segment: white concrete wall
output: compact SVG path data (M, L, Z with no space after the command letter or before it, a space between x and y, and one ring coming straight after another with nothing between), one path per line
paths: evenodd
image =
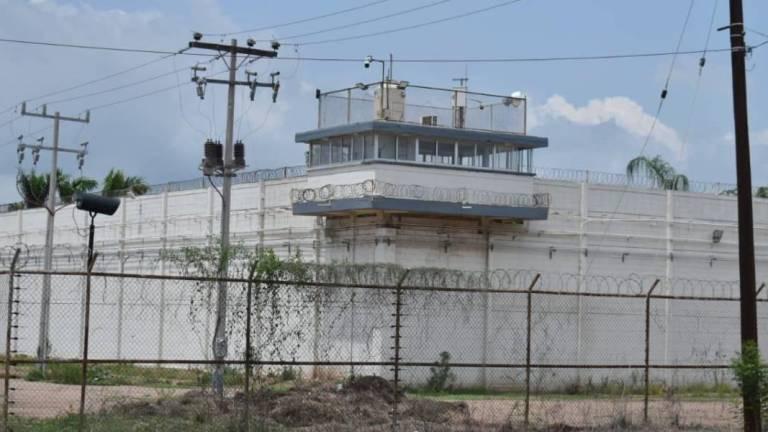
M408 267L437 267L472 271L518 269L561 275L544 278L541 289L632 290L632 285L594 283L585 287L574 281L607 275L621 280L637 276L656 276L663 280L658 292L683 295L736 296L737 264L736 202L733 197L606 186L475 173L441 178L441 170L381 165L350 173L345 169L304 177L235 186L233 193L232 237L250 246L262 243L283 255L299 250L307 261L365 263L393 263ZM291 215L289 190L331 183L354 183L371 177L395 183L522 192L529 181L531 192L552 194L549 220L522 223L491 223L486 231L478 220L393 216L384 227L374 216L329 219L318 229L316 218ZM94 307L94 356L206 358L211 325L210 316L191 326L186 296L190 288L155 282L140 286L96 286L100 306ZM219 231L219 200L213 188L125 199L114 217L97 217L97 248L102 254L97 270L154 273L170 272L155 258L161 248L200 244ZM441 351L451 351L454 361L517 362L524 353L524 295L475 295L438 305L414 298L406 332L407 360L436 361ZM642 301L537 297L534 360L556 362L636 363L642 360ZM738 347L738 309L735 303L656 301L653 306L652 360L667 363L724 363ZM349 323L341 320L338 340L327 342L335 356L368 359L389 359L389 328L370 321L370 316L381 322L390 312L385 304L367 312L361 304L352 345L345 337ZM1 265L8 266L8 247L22 242L30 248L27 268L40 268L45 226L45 211L39 209L0 214ZM76 355L82 281L74 278L64 287L54 287L54 352L61 356ZM56 269L82 269L86 221L84 215L68 207L56 214ZM755 199L755 233L758 281L768 281L768 201ZM27 313L20 346L21 352L34 353L39 304L38 290L21 292ZM515 384L521 376L502 371L463 370L460 375L463 384ZM722 241L713 245L712 230L724 230ZM4 334L5 306L0 305L0 334ZM415 382L426 378L423 372L407 378ZM679 373L677 379L709 378ZM573 377L573 371L555 371L563 377ZM760 305L761 318L768 310Z

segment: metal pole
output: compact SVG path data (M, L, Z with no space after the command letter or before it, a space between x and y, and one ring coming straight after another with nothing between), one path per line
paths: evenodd
M55 201L58 182L58 155L60 120L60 112L55 112L54 117L53 144L51 170L49 177L49 184L47 210L46 235L44 254L44 270L48 272L52 271L54 230L54 221L56 201ZM51 290L51 273L45 273L43 279L39 333L38 340L38 360L47 360L49 347L50 306ZM40 367L45 376L47 369L47 363L41 363Z
M15 251L14 256L11 262L9 277L7 315L6 342L4 364L4 387L3 410L3 431L7 432L10 430L8 425L10 396L10 367L12 351L11 349L12 333L12 323L14 296L14 288L15 272L16 266L21 250L17 248Z
M88 355L89 345L90 304L91 296L91 274L93 266L95 262L94 245L94 238L95 228L94 221L96 214L91 212L90 217L91 219L90 223L88 245L88 256L86 278L85 301L85 317L83 332L83 346L81 366L81 380L79 414L79 431L85 431L85 408L87 380Z
M227 121L226 137L225 141L222 194L221 229L221 243L218 290L217 295L216 321L213 348L214 360L223 361L227 354L226 323L227 307L227 282L230 239L230 210L232 179L233 135L237 61L237 39L232 39L231 43L228 92ZM213 376L213 389L217 397L222 401L224 389L224 368L223 364L216 364Z
M394 363L393 370L393 398L392 421L392 432L398 432L398 415L399 393L399 384L401 353L401 347L400 343L401 339L402 297L402 286L410 270L406 269L397 283L395 290L395 314L394 312L395 322L394 326L395 333L393 337L394 341L394 346L392 347L394 351L394 355L392 359Z
M245 359L245 382L244 386L245 396L245 409L244 407L245 430L249 432L250 428L249 425L250 421L249 414L251 399L251 390L250 386L251 378L252 342L251 340L252 320L252 293L253 277L256 269L256 265L252 263L247 284L246 316L246 336Z
M751 174L745 60L746 50L744 38L744 20L741 0L730 0L730 30L734 123L738 200L739 265L740 279L740 300L742 353L749 344L758 345L755 265ZM749 432L761 432L760 395L756 392L742 394L743 399L744 431ZM746 388L757 388L757 383L745 383Z
M528 288L527 299L527 318L526 322L527 326L526 337L526 357L525 380L526 390L524 408L524 425L526 431L528 429L530 417L530 385L531 363L531 343L532 337L531 333L532 327L532 301L533 289L540 279L540 273L537 273Z
M656 279L652 285L646 296L645 319L645 346L644 393L643 418L646 424L648 421L649 390L650 374L649 376L650 360L650 310L651 296L656 287L660 283L660 279Z

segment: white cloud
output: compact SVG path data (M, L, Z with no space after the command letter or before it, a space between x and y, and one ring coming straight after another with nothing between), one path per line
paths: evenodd
M581 107L576 107L560 95L552 95L544 105L534 108L536 121L540 123L546 118L563 119L577 125L588 126L594 126L612 122L618 127L631 134L640 137L645 137L651 129L654 117L646 112L640 104L627 97L608 97L601 99L592 99L585 105ZM679 135L676 130L658 120L653 130L651 138L655 141L667 147L680 158L683 146Z

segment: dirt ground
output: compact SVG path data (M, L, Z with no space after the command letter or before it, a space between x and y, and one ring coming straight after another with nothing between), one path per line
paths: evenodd
M241 393L229 393L225 404L217 404L210 394L199 390L165 389L131 386L88 386L86 408L89 413L114 414L131 417L174 416L230 419L236 416L241 417L247 408L249 417L267 426L286 427L295 430L347 430L352 426L365 431L389 430L390 414L394 393L388 381L377 377L362 377L342 387L329 383L306 383L284 392L259 391L247 401ZM460 401L437 401L401 396L398 413L403 430L436 431L517 431L523 417L523 402L519 400L493 399ZM628 430L624 427L605 429L606 425L642 424L642 400L609 400L575 399L571 400L534 400L531 404L531 419L533 425L550 425L545 430L562 432L588 430ZM664 431L691 430L736 431L738 415L733 403L725 401L653 401L650 407L650 419L653 426L644 430ZM12 411L18 417L49 418L78 412L80 386L13 380L10 385L14 387Z
M12 404L11 410L17 417L50 418L79 412L80 386L28 381L12 379L9 387L14 389L11 395ZM87 386L86 406L87 412L93 412L110 407L123 402L139 400L156 400L160 398L178 396L187 390L174 390L135 386Z

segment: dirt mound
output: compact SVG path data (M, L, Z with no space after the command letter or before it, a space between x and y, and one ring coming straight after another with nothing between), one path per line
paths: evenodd
M390 425L394 388L387 380L373 375L356 378L338 387L334 384L313 382L300 384L284 392L275 392L268 390L258 390L247 398L240 392L218 404L210 392L190 391L178 397L163 399L153 402L135 402L121 405L111 409L123 415L139 417L170 416L190 418L200 422L227 422L243 415L246 409L250 418L289 429L306 430L337 430L342 427L357 426L372 430ZM420 425L418 430L449 430L448 426L461 425L465 427L472 424L468 407L465 403L443 402L424 399L410 399L400 394L399 414L402 424Z

